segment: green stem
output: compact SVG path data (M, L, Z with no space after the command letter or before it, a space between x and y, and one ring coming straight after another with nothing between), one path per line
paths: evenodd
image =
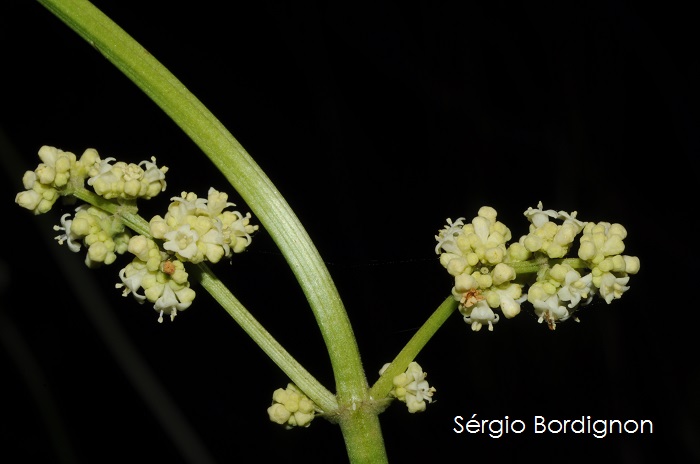
M202 263L197 266L198 270L196 278L199 282L244 330L255 342L289 377L296 385L326 413L335 413L338 408L335 396L326 389L283 348L246 309L233 295L223 283L214 275L206 264Z
M134 205L126 204L121 204L105 199L91 191L81 187L70 190L70 194L83 201L112 214L117 214L125 225L130 229L138 234L151 238L149 223L144 219L140 215L136 214L137 209Z
M309 236L290 207L270 180L233 136L193 94L146 50L99 10L86 0L37 0L98 50L141 89L196 143L222 173L252 210L280 249L300 285L313 312L327 348L335 377L338 402L341 406L368 400L368 387L357 344L349 319L330 274ZM378 421L368 421L367 425L375 436L382 437ZM383 453L383 442L374 440L362 446L381 446ZM356 433L354 428L343 428L343 433ZM360 446L362 442L350 440L355 445Z
M196 272L190 275L191 279L199 283L232 317L254 341L289 377L295 384L327 414L337 414L338 405L335 396L329 391L277 342L274 338L233 295L230 291L214 274L206 264L202 263L197 265ZM75 188L71 193L76 197L109 213L119 215L122 222L136 233L152 238L148 222L135 212L135 206L127 205L122 205L106 199L84 188Z
M395 358L380 377L370 390L370 396L375 399L380 400L386 398L393 386L393 378L405 371L408 366L416 357L422 349L455 310L457 307L457 302L451 295L443 301L443 302L419 329Z
M552 259L545 257L542 258L519 262L506 263L515 270L516 274L531 274L539 272L544 266L551 267L557 264L561 264L568 265L575 269L587 268L588 265L585 261L578 258L566 258Z
M239 143L197 98L149 53L116 24L86 0L38 0L97 49L138 86L197 144L223 174L252 210L279 247L296 276L315 315L329 350L335 374L339 396L347 399L364 396L366 383L355 338L346 313L327 268L300 222L274 185Z

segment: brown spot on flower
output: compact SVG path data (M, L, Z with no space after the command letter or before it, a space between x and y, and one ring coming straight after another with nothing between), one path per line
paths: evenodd
M169 260L167 260L163 262L162 267L162 272L169 275L173 275L176 270L175 266L173 262Z
M460 301L460 303L463 307L468 308L472 307L479 301L483 300L484 298L479 289L471 289L464 294Z

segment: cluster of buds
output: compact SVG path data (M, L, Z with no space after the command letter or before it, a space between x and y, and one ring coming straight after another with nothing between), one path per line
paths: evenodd
M284 426L288 429L295 427L308 427L315 416L317 408L314 402L305 395L293 384L289 383L286 389L280 388L274 391L272 404L267 410L269 417L271 421Z
M159 315L159 323L166 314L171 318L191 305L196 293L191 289L184 263L218 262L223 258L244 251L251 242L251 234L259 228L250 224L250 215L225 210L235 204L229 202L226 194L210 189L207 198L199 198L193 193L182 193L181 197L173 197L166 216L155 216L150 222L150 236L133 235L122 220L124 214L136 212L136 200L153 198L166 189L165 175L169 168L157 166L155 157L137 164L117 161L113 158L101 159L96 149L87 149L79 159L72 153L44 145L38 152L42 163L33 171L27 171L22 179L26 190L16 194L15 202L37 214L47 213L61 196L69 199L87 184L100 199L92 205L84 204L77 207L74 215L64 214L55 230L61 232L56 238L59 244L66 244L70 251L78 252L84 245L87 249L86 264L92 268L113 263L119 255L130 252L135 258L119 272L120 282L116 284L124 296L131 294L139 303L150 302ZM119 207L129 207L120 211Z
M157 168L155 156L150 161L144 160L138 164L121 162L112 163L116 158L108 158L102 161L90 170L90 177L87 182L97 194L107 199L119 198L124 199L135 199L139 198L150 199L166 189L165 174L169 168L165 167Z
M437 390L430 386L426 379L427 375L417 362L411 362L405 372L398 375L393 379L393 387L390 393L391 396L406 404L410 413L423 412L426 408L426 402L431 404L433 395ZM386 363L379 372L381 376L391 363Z
M589 304L597 294L609 304L628 290L629 275L638 273L640 263L638 257L623 255L626 230L619 224L582 222L576 218L577 214L543 209L541 201L536 208L528 208L524 214L530 222L528 234L521 236L518 241L508 244L511 234L510 230L498 220L496 210L484 205L470 223L464 223L465 219L447 220L447 225L436 236L437 244L435 250L448 273L454 277L453 297L460 303L458 307L466 322L476 332L486 325L490 331L500 319L499 312L508 319L520 313L520 305L526 300L532 304L540 322L547 322L550 329L555 329L557 323L569 319L581 305ZM577 257L566 257L572 250L580 234Z
M67 243L68 249L78 253L83 243L88 249L85 262L88 267L95 268L102 264L110 264L116 260L118 254L123 254L127 249L129 240L131 236L130 232L116 216L109 214L98 208L84 204L77 207L73 219L69 213L61 216L61 225L54 226L54 230L64 232L55 237L59 244Z
M89 173L99 162L98 152L93 149L87 149L79 159L72 152L65 152L54 147L42 146L38 152L41 162L34 171L27 171L23 177L23 185L26 190L17 194L15 200L20 206L30 210L35 214L42 214L48 212L63 193L71 187L82 186Z

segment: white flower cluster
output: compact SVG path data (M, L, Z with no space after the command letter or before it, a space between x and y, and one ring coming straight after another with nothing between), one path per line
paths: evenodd
M267 410L269 417L271 421L284 426L288 429L295 427L308 427L315 416L316 408L315 403L305 395L293 384L289 383L286 389L280 388L274 391L272 404Z
M412 361L405 372L393 378L393 383L394 387L391 391L390 394L400 401L405 402L410 413L421 412L426 409L426 402L431 403L433 395L436 391L435 387L431 387L425 379L427 375L418 363ZM381 376L390 364L386 363L379 372Z
M97 151L91 148L87 149L79 159L72 153L49 146L42 146L38 152L41 162L34 171L27 171L22 178L25 190L17 194L15 200L20 206L31 210L36 214L43 214L50 210L53 205L61 195L72 193L72 189L84 186L85 181L99 195L106 199L115 198L129 200L140 198L149 199L166 189L165 175L167 167L158 168L153 157L148 161L143 161L138 164L119 162L111 164L116 159L112 158L101 160Z
M236 205L227 201L227 195L211 188L207 198L199 198L193 193L183 192L181 196L172 198L165 217L155 216L150 221L150 234L162 243L161 248L154 240L141 236L135 236L130 240L128 249L136 258L119 274L122 282L116 286L125 288L123 295L132 294L140 303L147 299L154 304L154 309L159 312L159 323L164 314L169 314L172 320L178 312L187 309L193 301L195 294L187 280L188 276L184 269L184 262L199 263L206 261L217 263L223 258L244 251L251 242L251 234L259 228L250 224L250 213L244 216L236 211L224 211L227 207ZM143 296L137 292L141 287L144 291Z
M567 320L579 306L587 304L592 300L595 290L592 284L592 274L589 273L582 277L580 273L567 264L555 264L552 268L547 270L537 281L530 286L527 296L528 300L533 306L539 322L546 321L551 330L556 327L555 323Z
M170 316L172 322L178 312L186 309L191 305L196 293L191 289L188 280L188 275L182 262L176 259L172 259L168 253L161 251L157 244L151 239L139 235L131 238L128 244L128 251L135 255L134 260L119 272L121 283L116 284L116 288L123 288L123 297L132 294L138 302L142 303L147 300L154 304L154 308L159 314L158 322L162 322L164 313ZM142 288L143 294L139 293Z
M193 193L182 192L181 197L173 197L165 217L155 216L150 222L150 229L153 236L164 241L163 248L174 253L179 260L199 263L206 260L215 263L226 257L244 251L251 242L251 234L259 228L250 224L250 213L243 215L237 211L224 211L224 209L235 204L228 202L226 194L210 188L207 198L199 198Z
M87 149L79 159L72 153L48 146L42 146L38 153L42 163L33 171L26 171L23 180L25 190L16 195L15 202L37 214L48 212L60 196L71 199L97 195L101 197L77 208L74 216L65 213L53 229L61 233L55 238L61 244L66 244L70 251L78 252L84 245L87 249L86 264L90 267L113 263L118 255L128 251L135 256L132 262L120 271L121 282L116 286L123 289L123 296L131 294L141 303L146 301L152 302L161 322L165 313L174 319L178 311L188 309L196 294L191 288L183 263L219 262L223 258L243 251L251 244L251 235L259 226L250 224L251 215L225 209L236 205L229 202L227 195L211 188L207 198L199 198L193 193L183 192L181 197L173 197L165 217L157 216L149 222L151 238L140 235L133 237L123 222L124 216L136 212L135 202L139 199L150 199L166 189L165 175L169 168L157 166L155 157L137 164L118 161L114 158L101 159L96 149ZM94 190L94 194L86 191L85 184ZM111 214L97 206L116 212Z
M510 231L496 219L496 211L489 207L482 207L472 222L465 225L464 218L453 221L448 219L447 224L437 235L436 253L440 254L440 262L453 277L455 283L452 292L466 321L475 332L487 325L490 331L500 318L494 310L500 309L504 316L511 318L520 313L520 304L527 299L533 306L540 323L546 321L551 330L557 323L569 319L580 306L589 303L597 293L609 304L628 290L629 275L639 272L640 261L637 257L622 255L627 230L619 224L582 222L576 218L576 211L570 214L563 211L544 210L541 201L536 208L528 208L524 214L530 222L529 232L506 248L506 242L511 238ZM566 258L580 233L578 258ZM531 284L524 295L523 290L527 283Z
M522 237L519 242L531 253L542 252L550 258L564 258L576 237L586 224L576 219L577 212L567 213L563 211L543 210L542 202L538 202L538 208L528 208L524 214L531 223L529 234ZM563 224L557 224L549 219L563 220Z
M518 246L511 250L506 249L506 242L511 239L511 232L504 224L497 220L497 212L491 207L485 206L479 209L478 214L470 223L464 223L464 218L460 218L453 222L449 219L446 227L441 230L436 237L437 243L435 250L440 256L440 262L455 279L453 294L460 303L458 308L466 321L475 332L487 325L489 330L493 330L493 326L501 318L493 310L499 307L505 317L512 318L520 312L520 303L525 299L522 294L522 285L513 282L517 273L508 263L528 256L527 251Z

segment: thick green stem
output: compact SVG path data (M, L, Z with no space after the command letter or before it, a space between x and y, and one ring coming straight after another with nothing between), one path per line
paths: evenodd
M86 0L38 0L47 8L99 51L141 89L198 145L242 197L278 246L299 282L313 312L327 347L336 382L338 403L341 407L368 400L368 387L358 348L350 322L334 283L323 261L307 233L290 207L270 180L233 136L191 92L149 53L108 17ZM383 448L379 421L365 421L366 430L380 439L366 442L345 438L355 446L374 446ZM343 432L354 435L354 427L343 427Z
M383 442L383 438L381 434L377 435L376 431L381 430L377 410L373 404L370 402L364 407L355 403L355 410L349 409L340 421L340 425L343 435L350 462L355 463L380 464L388 463L388 459Z
M346 400L363 396L366 392L366 383L354 335L346 312L327 269L308 235L287 203L269 179L239 143L197 98L149 53L116 24L86 0L38 0L98 50L147 94L205 153L247 203L281 250L303 289L316 318L327 345L336 377L338 395Z

